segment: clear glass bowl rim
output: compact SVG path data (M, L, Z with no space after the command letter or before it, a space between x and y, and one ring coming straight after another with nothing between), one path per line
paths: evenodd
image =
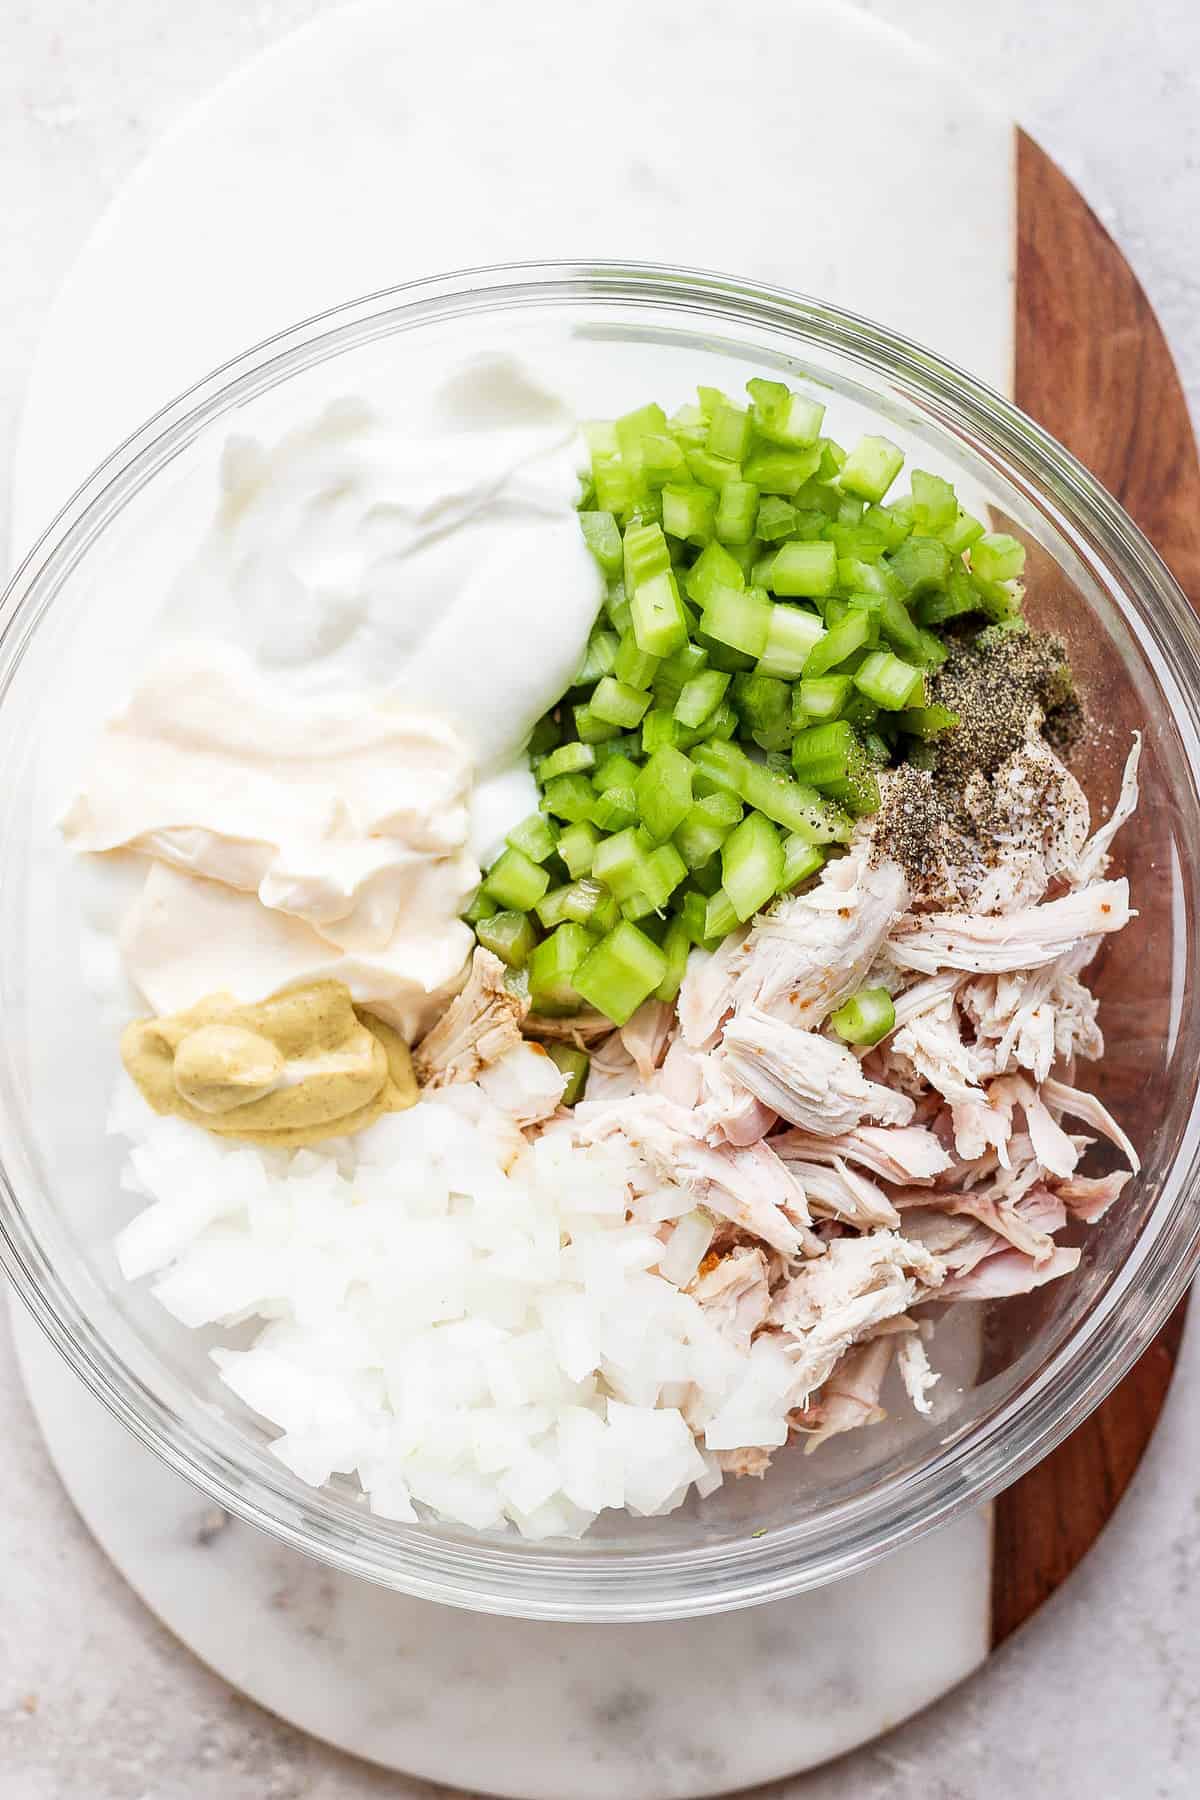
M601 1622L686 1617L768 1602L857 1572L1010 1485L1073 1431L1123 1377L1170 1315L1200 1263L1200 1208L1190 1204L1200 1187L1200 1095L1194 1090L1181 1146L1157 1209L1167 1217L1137 1260L1030 1382L925 1463L812 1521L733 1544L662 1553L579 1547L569 1553L523 1543L448 1543L416 1530L402 1543L364 1512L347 1525L316 1490L303 1499L214 1453L140 1384L65 1298L21 1217L8 1171L0 1165L0 1266L53 1345L103 1404L155 1454L222 1506L292 1547L352 1575L427 1599L480 1611L551 1620ZM1003 396L923 347L867 319L801 293L714 273L648 263L549 261L496 265L423 278L343 304L286 329L228 362L165 406L113 452L76 491L20 564L0 600L0 703L42 614L97 535L135 492L216 416L283 378L332 355L423 321L521 304L646 305L731 324L778 331L844 358L919 398L941 422L1001 462L1006 477L1030 493L1095 569L1098 562L1120 591L1122 610L1173 690L1194 795L1200 762L1200 621L1166 566L1117 501L1068 451Z

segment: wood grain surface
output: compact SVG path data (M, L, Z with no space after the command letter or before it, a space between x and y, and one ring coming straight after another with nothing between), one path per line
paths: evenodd
M1066 177L1032 139L1018 129L1016 149L1017 235L1014 397L1019 405L1071 449L1121 501L1155 545L1191 599L1200 608L1200 459L1181 386L1168 347L1149 303L1118 247ZM1185 1301L1134 1369L1076 1433L996 1501L991 1636L997 1644L1027 1619L1073 1570L1114 1512L1152 1435L1170 1384L1184 1323Z

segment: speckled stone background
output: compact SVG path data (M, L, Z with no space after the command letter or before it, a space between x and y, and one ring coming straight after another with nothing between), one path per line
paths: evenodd
M1060 1800L1190 1800L1200 1789L1200 1328L1193 1328L1161 1428L1125 1506L1079 1575L983 1673L923 1717L837 1765L760 1791L758 1800L995 1800L1017 1793ZM0 1800L431 1800L447 1792L354 1764L273 1721L208 1674L150 1618L83 1531L46 1460L4 1338L0 1345ZM326 0L37 0L0 0L0 462L11 445L28 365L49 300L95 217L154 140L184 108L246 57L327 8ZM870 0L867 9L955 58L967 82L1007 103L1069 171L1126 251L1164 320L1195 415L1200 411L1200 4L1178 0ZM648 11L685 23L696 14L683 0L646 0ZM0 561L25 547L7 543L7 495L0 487ZM597 9L580 7L581 32L597 25Z

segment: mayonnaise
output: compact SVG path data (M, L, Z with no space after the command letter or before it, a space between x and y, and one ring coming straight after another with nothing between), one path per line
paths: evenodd
M532 724L561 696L581 662L604 587L574 515L586 453L570 411L507 357L487 357L463 366L426 399L386 413L360 401L338 401L270 446L242 437L226 444L212 527L191 553L154 626L163 650L140 675L125 706L103 726L83 786L62 820L71 846L89 852L135 851L153 860L120 934L126 971L156 1012L182 1011L217 990L249 1003L290 982L329 976L411 1039L432 1021L460 980L472 935L457 914L508 830L537 804L523 752Z

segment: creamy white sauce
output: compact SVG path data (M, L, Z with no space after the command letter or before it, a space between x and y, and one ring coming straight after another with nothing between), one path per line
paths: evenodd
M153 623L159 647L124 706L103 725L63 827L72 846L122 863L150 858L149 871L120 928L125 971L155 1011L179 1011L220 987L250 1001L286 982L329 973L412 1037L459 981L472 936L457 914L509 828L537 805L523 750L532 726L572 680L604 591L574 514L586 454L572 414L510 359L492 356L465 365L406 416L340 400L269 447L242 436L225 446L216 514Z

